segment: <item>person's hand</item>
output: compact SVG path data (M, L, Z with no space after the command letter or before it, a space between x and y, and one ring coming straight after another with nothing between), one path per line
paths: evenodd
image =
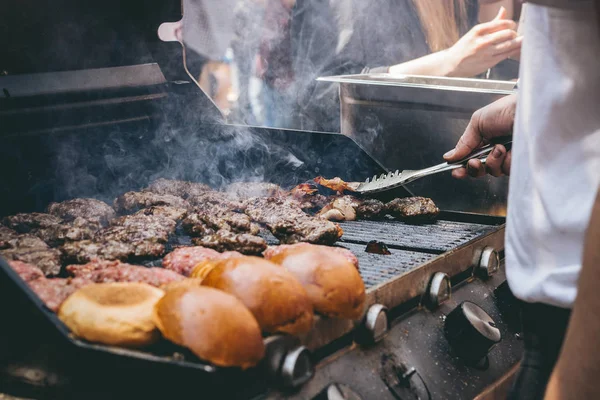
M489 22L479 24L475 26L446 51L449 55L453 67L449 76L466 77L471 77L484 72L507 58L515 58L519 56L523 37L517 35L517 25L513 20L505 19L506 10L502 7L495 19Z
M444 155L444 159L449 162L456 162L467 156L476 149L496 137L511 135L515 116L517 95L513 94L502 98L476 111L473 115L464 133L457 143L455 148ZM502 145L496 145L488 157L485 166L477 159L469 160L467 167L454 170L451 174L456 178L463 178L467 176L480 177L488 173L493 176L510 175L511 152Z

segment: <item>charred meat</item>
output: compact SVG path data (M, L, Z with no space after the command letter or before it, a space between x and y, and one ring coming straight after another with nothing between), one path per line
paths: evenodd
M380 241L373 240L369 242L368 243L366 247L365 252L373 254L387 255L391 255L391 253L385 243Z
M48 206L47 211L50 214L60 218L65 221L72 221L81 218L91 221L98 221L101 225L105 225L116 216L113 208L107 204L99 200L88 198L77 198L65 201L58 203L52 203Z
M288 193L288 197L295 200L299 203L299 207L304 210L315 210L323 208L324 206L328 204L329 200L327 197L319 193L316 185L309 183L303 183L305 184L300 184L291 189Z
M60 218L53 215L41 213L30 213L28 214L19 214L7 217L3 221L6 225L21 233L28 233L37 236L51 246L57 246L67 241L72 241L83 240L92 238L101 227L99 220L90 220L78 217L71 221L65 222Z
M333 244L342 236L343 232L337 224L322 219L309 216L298 206L296 202L279 198L257 198L246 201L246 214L250 216L252 220L266 226L280 242L287 244L291 244L299 242L306 242L318 244Z
M388 214L394 217L407 220L413 220L422 221L433 220L439 214L440 210L431 199L423 197L409 197L407 198L398 198L391 201L385 205L385 209Z
M135 213L134 215L141 215L150 216L163 217L174 221L178 221L184 218L187 214L187 210L183 208L172 207L168 206L150 206L152 207L145 208Z
M200 238L193 238L192 241L195 245L210 248L220 252L236 251L246 255L260 255L267 247L267 243L263 238L250 234L233 232L228 230L221 229L212 234L207 235Z
M0 255L9 260L15 260L34 265L42 270L45 275L54 275L60 273L61 263L60 265L61 252L55 249L50 248L47 244L36 236L28 235L20 235L7 241L3 250L0 250Z
M344 191L355 191L359 183L353 182L344 182L341 178L337 177L331 179L327 179L321 176L314 178L315 182L320 185L328 188L337 192L341 194Z
M245 214L231 210L220 204L209 204L196 208L183 222L184 229L192 236L200 236L209 234L218 230L225 230L234 232L247 233L255 235L259 233L259 227L252 223L251 219Z
M223 192L210 191L199 195L188 198L188 202L195 207L201 207L205 208L209 206L214 205L221 207L226 208L233 211L243 211L244 207L244 203L228 194Z
M9 241L18 237L20 235L15 231L2 225L0 225L0 250L5 249L9 247Z
M4 225L20 233L30 233L30 232L53 227L62 223L62 219L53 215L42 213L22 213L6 217L2 221Z
M334 221L351 221L359 219L375 219L381 217L384 212L384 204L378 200L372 199L359 199L349 195L336 198L324 207L321 210L317 215L322 218Z
M62 251L64 261L68 263L87 263L94 259L115 260L128 261L161 257L166 251L165 244L148 241L143 241L136 244L122 242L114 240L109 240L101 242L86 240L82 241L65 243L60 249Z
M148 186L144 191L155 193L161 195L168 195L180 197L185 199L203 194L212 190L210 187L204 184L186 181L165 179L164 178L160 178Z
M180 197L175 196L168 194L159 194L151 192L132 192L128 192L118 197L114 201L114 207L119 213L123 214L132 213L141 209L156 206L166 206L187 209L189 208L189 203Z
M185 276L188 277L196 265L204 261L238 256L242 256L241 253L234 251L229 251L224 253L220 253L213 249L200 246L193 246L191 247L184 247L176 249L164 257L162 263L163 267Z

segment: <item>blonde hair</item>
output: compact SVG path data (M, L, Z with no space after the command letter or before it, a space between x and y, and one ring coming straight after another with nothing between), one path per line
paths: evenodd
M425 34L426 39L431 51L435 52L449 48L459 40L462 31L463 33L468 26L466 0L412 0L415 7Z

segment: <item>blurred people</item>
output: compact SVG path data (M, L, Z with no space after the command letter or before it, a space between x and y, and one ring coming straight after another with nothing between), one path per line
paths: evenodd
M292 61L291 27L290 23L292 10L295 0L267 0L264 18L262 35L256 62L256 75L263 80L262 94L264 110L264 124L271 127L286 128L293 128L293 113L296 96L294 92L294 75Z
M259 115L259 110L255 109L253 98L254 94L251 88L251 83L254 77L255 61L259 46L261 37L263 17L265 10L265 0L239 0L234 12L235 18L234 26L235 32L235 36L231 46L234 52L235 64L237 68L237 90L238 94L234 120L251 125L256 125L263 122Z
M498 11L503 3L512 11L513 0L400 0L393 1L383 0L362 1L357 0L298 0L292 18L292 35L294 54L294 70L297 82L303 83L298 88L298 105L302 128L312 130L339 131L338 85L324 82L315 83L315 79L320 76L351 74L366 72L382 72L429 75L472 77L483 73L504 59L518 55L522 40L516 37L516 24L507 10ZM480 11L485 11L481 16L489 18L491 8L495 11L495 20L485 22L479 20Z
M496 137L511 134L514 125L513 147L511 151L500 145L495 147L484 165L478 160L470 160L467 167L452 171L455 177L510 174L506 239L506 274L510 288L521 303L522 325L525 350L510 400L542 400L569 325L565 345L547 393L547 399L595 399L600 397L600 383L596 381L600 367L600 348L596 343L600 325L600 294L596 285L600 278L598 273L600 200L595 200L600 184L600 67L600 3L596 0L532 0L524 10L524 42L518 94L506 97L476 112L456 147L443 157L450 162L459 160L481 145Z

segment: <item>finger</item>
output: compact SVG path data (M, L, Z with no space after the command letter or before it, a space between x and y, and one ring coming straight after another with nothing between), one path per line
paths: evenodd
M508 29L498 31L494 32L486 36L484 40L486 44L497 45L515 39L517 36L516 30Z
M482 137L477 128L479 125L480 112L476 111L473 115L463 135L461 136L454 149L443 155L444 159L450 162L457 161L465 157L482 144Z
M508 152L505 157L504 161L502 165L502 171L506 176L510 175L511 170L511 166L512 152Z
M520 51L522 44L523 40L523 36L521 36L505 42L498 44L494 47L494 55L501 56L506 58L512 53Z
M452 171L452 176L457 179L463 179L467 177L467 172L465 168L459 168Z
M498 13L494 19L495 20L505 19L507 16L507 11L505 7L503 6L501 6Z
M467 174L473 177L481 177L485 175L486 174L485 169L485 168L479 159L472 159L468 161L467 166Z
M483 23L478 25L474 28L476 33L481 36L489 34L498 31L508 29L516 31L517 29L517 24L513 21L509 19L503 19L499 20L493 20L489 22Z
M503 174L502 167L504 161L506 156L506 150L504 146L500 145L496 145L492 151L487 158L485 166L487 173L495 177L499 177Z

